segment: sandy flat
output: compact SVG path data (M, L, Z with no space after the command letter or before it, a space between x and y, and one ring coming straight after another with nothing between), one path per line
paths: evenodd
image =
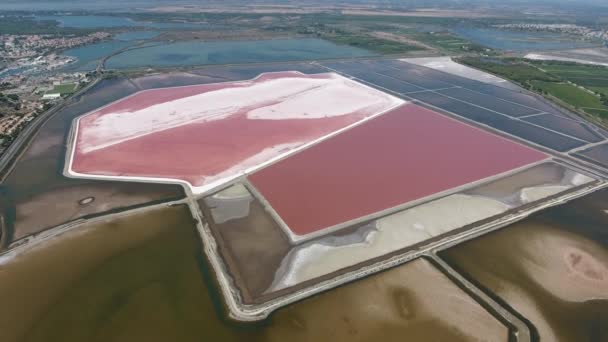
M608 61L607 63L586 59L582 56L579 58L560 56L556 55L552 55L549 53L540 54L542 53L529 53L524 56L524 58L532 60L546 60L561 61L595 65L608 66Z
M482 71L454 62L451 57L424 57L422 58L413 58L401 59L402 61L413 64L426 67L451 74L462 77L502 87L515 90L519 87L506 80Z

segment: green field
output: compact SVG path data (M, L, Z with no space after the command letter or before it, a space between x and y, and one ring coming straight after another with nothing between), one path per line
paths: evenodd
M547 82L539 81L532 81L531 84L538 89L559 99L576 108L582 109L586 111L589 109L593 109L608 110L608 106L602 104L598 96L576 86L568 83Z
M394 41L382 39L370 36L342 34L340 35L323 35L322 38L326 39L338 44L347 45L384 54L397 54L420 50L422 49L416 46Z
M407 35L411 38L434 47L445 52L451 53L474 52L486 51L487 48L473 43L465 39L460 38L448 32L427 32L423 33L416 32Z
M584 108L585 112L587 112L591 114L596 115L603 118L608 118L608 109L600 109Z
M585 87L589 89L598 93L608 94L608 86L604 87L588 86Z
M531 80L538 80L550 82L555 81L560 81L560 79L549 73L545 72L530 64L509 59L488 58L466 57L458 59L458 61L464 64L469 65L517 82L524 85Z
M460 62L517 82L525 88L542 94L553 100L557 99L558 103L565 104L578 111L590 114L602 121L608 121L608 102L606 98L608 94L608 68L599 66L586 65L564 62L529 61L516 58L460 58Z
M67 84L62 84L54 86L53 90L49 92L52 93L59 93L63 95L64 94L70 94L74 93L77 87L77 83L65 83Z
M567 64L557 65L551 64L549 65L541 65L538 67L548 73L549 73L598 93L602 93L608 95L608 68L599 66Z
M573 77L583 77L583 76L608 78L608 68L600 66L586 65L567 63L558 64L548 63L540 63L539 66L542 69L548 72L566 77L570 76Z

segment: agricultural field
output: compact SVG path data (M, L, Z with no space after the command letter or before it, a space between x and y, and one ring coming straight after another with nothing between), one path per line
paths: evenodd
M522 62L516 59L477 58L468 57L458 59L458 61L464 64L472 66L514 81L524 85L530 79L550 82L554 81L558 81L559 79L548 73L541 70L529 63Z
M441 51L447 53L457 54L465 52L476 52L489 50L487 48L473 43L467 40L454 35L446 31L442 31L440 32L435 32L413 33L409 36L418 41L432 46L437 48Z
M343 34L334 36L331 35L323 36L323 38L338 44L347 45L372 51L384 54L398 54L421 50L421 48L416 46L407 44L400 42L384 39L379 39L374 37L361 35L355 35Z
M558 76L564 79L598 93L602 93L608 95L608 68L600 66L579 65L567 64L560 65L558 64L541 65L541 69L547 72Z
M608 117L608 107L600 99L597 95L588 90L582 89L580 87L570 83L547 82L539 81L532 81L533 89L537 89L543 92L559 99L574 107L582 110L591 114Z
M530 90L537 92L560 104L582 113L590 114L593 118L598 119L605 124L608 119L608 68L606 67L565 62L530 61L514 58L497 59L493 58L462 58L458 60L471 66L511 80Z

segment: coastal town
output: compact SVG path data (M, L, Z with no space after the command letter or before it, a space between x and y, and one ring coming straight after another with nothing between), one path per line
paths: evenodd
M8 60L13 59L21 59L31 57L42 57L49 52L61 49L71 48L109 38L111 35L106 32L97 32L84 36L66 37L57 37L53 35L0 35L0 49L2 49L3 57Z
M0 80L0 155L4 151L26 126L32 120L52 107L64 98L70 95L90 82L94 78L90 73L78 72L60 73L55 75L17 76L10 76Z
M502 29L524 31L540 31L558 33L580 36L586 39L593 40L600 40L608 44L608 30L604 29L595 29L583 26L572 24L549 24L527 23L517 23L515 24L511 24L495 25L494 27Z
M63 50L94 43L111 38L111 33L99 31L87 35L77 36L60 36L49 34L40 35L36 34L32 35L24 35L0 34L0 78L6 78L7 76L40 73L56 70L74 61L74 58L60 54Z
M112 36L106 32L96 32L87 35L66 37L47 34L43 35L22 35L0 34L0 111L0 153L8 146L30 121L51 107L63 98L71 94L91 81L92 77L90 73L78 72L57 72L63 67L76 61L73 57L66 56L61 54L63 50L102 41Z

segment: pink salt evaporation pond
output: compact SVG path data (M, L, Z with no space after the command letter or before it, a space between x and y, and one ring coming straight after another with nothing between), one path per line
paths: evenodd
M534 149L461 122L414 104L405 104L383 115L374 118L360 125L256 172L248 177L249 181L268 202L292 234L291 238L295 240L314 236L358 219L412 202L439 193L527 166L546 159L547 155Z
M139 92L81 117L76 122L76 132L69 163L68 173L73 176L175 181L187 182L195 193L200 193L271 161L275 160L368 118L385 112L402 104L402 100L334 73L308 75L297 72L264 73L253 80L148 90Z

